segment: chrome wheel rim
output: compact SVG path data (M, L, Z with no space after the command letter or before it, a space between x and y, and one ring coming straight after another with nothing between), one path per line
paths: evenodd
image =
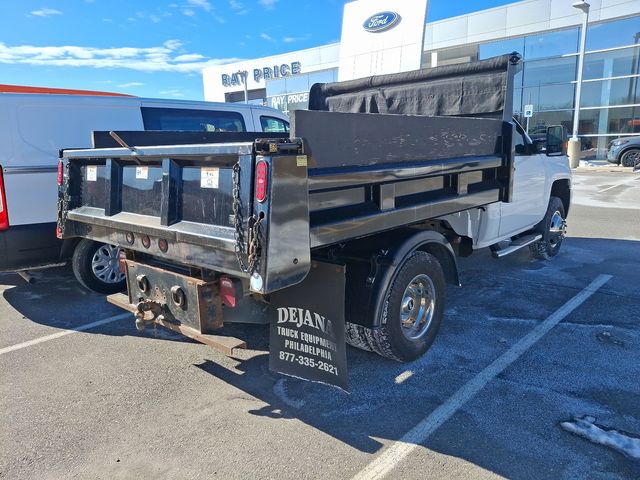
M549 233L549 242L552 247L556 247L564 238L566 234L566 222L562 215L557 209L552 216L550 224Z
M99 247L92 258L91 267L95 276L104 283L111 284L119 283L125 279L125 275L120 270L118 258L119 256L119 248L111 245L104 244Z
M435 305L435 287L430 277L424 274L420 274L413 278L406 288L403 295L400 310L400 317L403 335L408 339L413 341L418 339L426 333L430 326L434 315Z

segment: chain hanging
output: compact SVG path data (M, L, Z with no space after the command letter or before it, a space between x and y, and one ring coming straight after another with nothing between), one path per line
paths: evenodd
M245 254L244 249L244 237L242 215L242 207L240 195L240 172L241 168L239 162L233 166L233 190L232 188L233 201L232 208L234 220L234 236L235 242L234 249L240 268L242 272L252 274L254 271L259 258L260 248L260 229L262 218L253 215L249 218L248 225L248 252L246 253L247 261L245 262L244 258Z

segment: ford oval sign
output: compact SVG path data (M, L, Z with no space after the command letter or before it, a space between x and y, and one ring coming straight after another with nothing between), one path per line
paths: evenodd
M366 31L375 33L384 31L392 28L397 25L400 21L401 17L397 13L389 11L379 13L375 14L370 17L364 22L363 27Z

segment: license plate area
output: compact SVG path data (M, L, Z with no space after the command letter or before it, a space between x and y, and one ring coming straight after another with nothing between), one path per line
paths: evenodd
M168 322L185 325L203 334L207 334L223 326L221 304L218 293L217 282L209 282L182 274L135 262L130 260L125 260L129 299L130 304L135 306L139 304L152 302L161 308L162 314Z

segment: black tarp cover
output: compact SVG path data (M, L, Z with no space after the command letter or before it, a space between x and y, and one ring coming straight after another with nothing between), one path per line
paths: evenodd
M309 109L314 110L350 113L377 113L434 116L502 116L507 100L509 66L514 54L510 54L472 63L438 67L393 74L381 75L348 81L313 85L310 92Z

